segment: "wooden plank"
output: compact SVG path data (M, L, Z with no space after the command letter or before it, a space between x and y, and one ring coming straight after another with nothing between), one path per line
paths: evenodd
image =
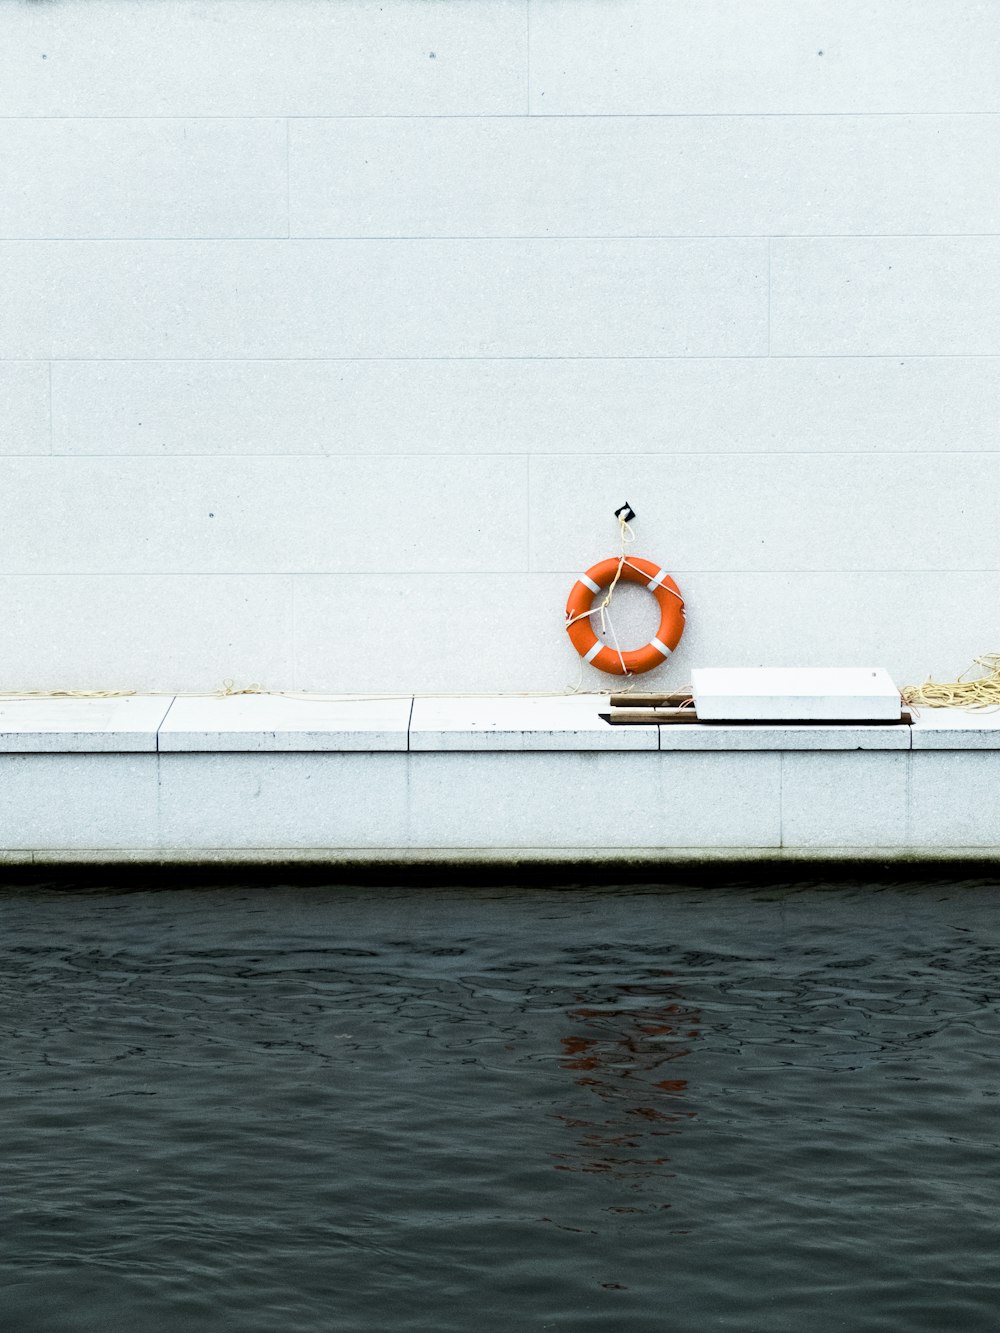
M661 707L676 708L693 698L690 690L667 693L640 693L624 692L611 694L610 699L612 707L622 706L627 708L644 707Z
M603 715L611 725L672 725L697 723L699 719L693 709L667 708L613 708ZM870 721L866 720L842 722L814 720L792 721L781 719L752 721L714 721L701 724L710 728L740 727L773 728L783 727L793 729L829 726L868 727L911 725L913 716L909 713L902 712L899 719Z
M692 709L644 709L640 708L630 709L613 708L609 713L604 715L612 725L634 725L694 723L698 720Z

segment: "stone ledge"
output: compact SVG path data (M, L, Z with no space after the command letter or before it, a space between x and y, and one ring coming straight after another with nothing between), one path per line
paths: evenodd
M915 718L910 729L912 749L958 750L969 749L1000 749L1000 710L989 712L968 712L952 709L923 709Z
M910 725L682 723L658 725L610 725L604 716L609 712L608 695L453 697L387 697L277 694L218 696L151 695L116 698L0 699L0 753L272 753L612 751L797 751L1000 750L1000 714L924 709Z
M156 753L158 731L173 701L173 696L147 695L115 698L0 699L0 753Z
M582 695L478 698L414 698L410 730L410 748L412 752L455 751L606 751L657 750L659 728L654 725L611 726L601 714L610 711L609 696Z
M412 699L316 698L304 695L236 695L227 697L176 697L158 731L159 752L406 752Z
M854 751L858 750L885 751L909 750L911 745L911 728L903 724L804 724L754 723L740 724L715 722L703 723L665 724L659 727L659 750L664 751Z

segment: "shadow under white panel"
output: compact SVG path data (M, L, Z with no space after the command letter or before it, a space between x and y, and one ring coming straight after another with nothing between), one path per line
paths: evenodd
M865 751L908 750L910 746L909 728L905 725L883 726L821 725L765 725L677 723L660 725L659 730L660 751L768 751L785 752L808 751Z

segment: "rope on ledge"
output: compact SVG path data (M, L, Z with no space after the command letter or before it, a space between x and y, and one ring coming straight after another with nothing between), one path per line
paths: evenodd
M940 682L927 679L920 685L904 686L901 691L903 703L917 707L952 708L971 710L982 710L1000 707L1000 653L990 653L973 659L972 665L953 682ZM982 675L971 680L965 679L976 666L982 668Z
M137 697L192 698L222 698L249 695L276 697L305 701L365 702L419 698L453 699L534 698L607 697L608 690L587 691L573 688L557 691L529 691L425 692L417 691L397 692L373 692L358 694L284 690L271 690L256 684L238 688L232 680L226 680L219 689L200 691L122 689L118 690L0 690L0 700L57 699L113 699Z

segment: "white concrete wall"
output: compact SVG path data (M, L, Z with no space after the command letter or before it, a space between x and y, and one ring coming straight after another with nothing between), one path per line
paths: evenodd
M215 688L222 680L315 690L558 690L580 679L561 621L572 575L615 549L614 508L627 498L639 512L637 550L672 570L689 599L689 631L674 661L646 681L679 685L697 664L882 664L901 681L960 670L973 654L1000 647L1000 6L990 0L29 0L8 0L0 27L0 688Z

